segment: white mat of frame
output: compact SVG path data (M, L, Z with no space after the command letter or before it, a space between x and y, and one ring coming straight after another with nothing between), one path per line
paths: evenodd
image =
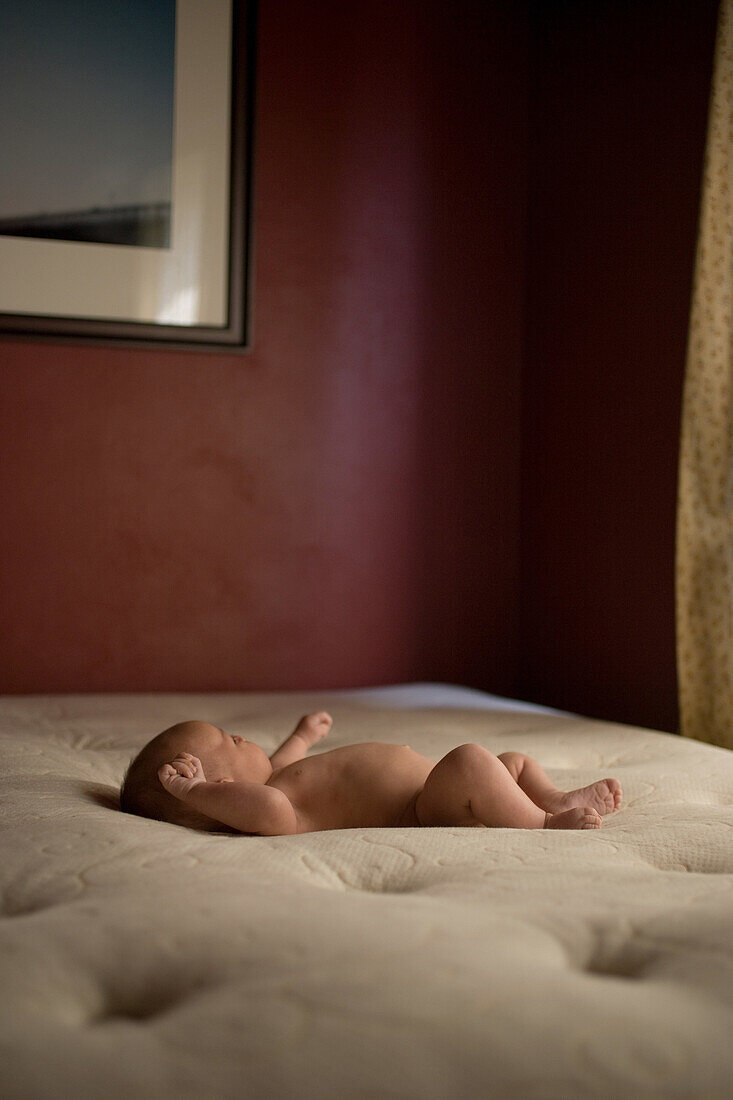
M7 697L0 701L0 990L0 1078L4 1100L73 1097L95 1100L185 1098L422 1098L727 1097L733 1093L733 753L686 739L568 716L438 684L314 695ZM119 814L117 788L128 759L146 739L176 720L198 716L275 748L302 713L325 706L335 715L334 732L318 749L369 739L406 743L436 759L460 742L475 741L497 752L513 748L533 754L561 787L611 774L621 779L627 802L600 830L585 833L470 829L359 830L270 838L206 835Z

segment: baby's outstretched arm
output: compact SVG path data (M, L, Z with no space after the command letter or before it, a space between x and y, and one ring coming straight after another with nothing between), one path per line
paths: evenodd
M303 758L310 747L327 735L332 725L332 717L325 712L317 712L303 717L292 734L288 737L270 757L270 761L274 770L282 768Z
M186 804L209 817L243 833L266 835L288 835L298 832L296 813L288 798L282 791L264 784L227 780L212 783L206 780L200 759L182 751L170 764L163 764L158 771L159 781L167 791Z

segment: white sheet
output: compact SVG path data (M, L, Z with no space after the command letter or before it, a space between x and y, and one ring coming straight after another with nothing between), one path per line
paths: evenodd
M441 685L414 685L367 692L294 695L8 697L0 701L1 743L0 1094L14 1098L282 1098L643 1097L731 1097L733 1087L733 753L664 734L589 721ZM271 752L303 712L330 708L336 724L323 749L366 738L404 742L436 758L463 741L476 741L497 752L515 748L535 755L559 785L577 785L611 773L623 783L627 803L597 831L578 833L468 829L358 830L269 838L206 835L122 815L114 808L121 775L131 754L155 732L182 718L201 717L257 739Z

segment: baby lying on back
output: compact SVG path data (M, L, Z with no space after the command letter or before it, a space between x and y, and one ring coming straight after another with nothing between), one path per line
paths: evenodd
M303 716L293 732L270 757L257 744L202 721L182 722L164 731L147 744L129 766L120 794L123 811L208 831L232 830L251 835L279 835L362 827L469 826L580 829L599 828L602 816L617 809L623 796L618 781L609 777L568 793L557 789L534 759L513 751L496 756L476 744L461 744L436 763L404 745L370 742L338 748L306 758L306 752L329 733L333 720L326 712Z

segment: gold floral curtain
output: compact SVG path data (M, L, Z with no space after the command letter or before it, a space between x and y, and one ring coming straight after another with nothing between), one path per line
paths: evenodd
M677 643L682 734L733 749L733 102L733 0L721 0L702 192L682 421L677 538Z

